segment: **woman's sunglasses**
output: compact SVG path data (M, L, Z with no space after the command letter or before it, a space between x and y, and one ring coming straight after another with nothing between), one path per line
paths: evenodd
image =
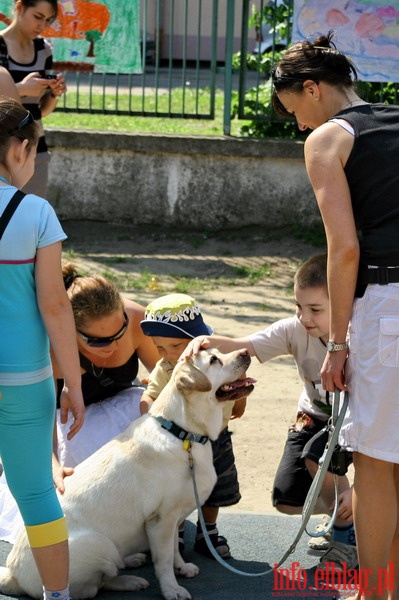
M32 112L27 111L27 113L23 119L16 125L16 127L6 133L11 137L13 136L26 126L34 121L33 117L31 113Z
M88 346L100 348L101 347L105 347L111 345L115 341L120 339L125 333L128 327L129 321L127 314L123 312L125 320L124 324L120 330L115 334L111 336L107 337L92 337L85 334L78 330L77 331L78 334Z
M282 84L292 82L303 82L307 79L312 79L311 75L306 74L290 75L278 75L275 69L270 71L271 80L274 85ZM318 85L319 81L314 79L312 80Z

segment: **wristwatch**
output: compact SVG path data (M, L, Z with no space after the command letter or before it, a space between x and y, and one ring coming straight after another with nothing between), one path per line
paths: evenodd
M347 342L339 344L335 343L333 340L329 340L327 343L326 347L328 352L335 352L344 350L348 350L349 346Z

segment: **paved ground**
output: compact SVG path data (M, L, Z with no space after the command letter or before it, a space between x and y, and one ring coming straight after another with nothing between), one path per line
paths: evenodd
M246 600L283 598L287 600L309 600L314 597L330 600L343 597L330 592L312 590L314 570L320 558L307 552L307 534L302 537L295 552L281 568L286 568L291 576L291 582L285 577L286 571L257 577L251 577L235 574L226 569L215 561L203 557L192 550L195 528L196 515L194 513L186 525L186 560L194 562L201 568L200 574L196 578L180 581L191 593L193 600ZM262 573L279 561L286 549L293 541L300 525L300 517L287 517L280 515L241 513L222 511L219 518L219 531L228 538L234 558L228 561L228 564L242 571L254 573ZM98 594L97 599L102 600L140 600L161 599L160 591L154 576L152 565L150 564L133 572L149 580L150 586L147 590L130 594L106 592ZM0 564L4 566L6 557L10 549L10 545L0 541ZM312 519L312 528L318 522ZM11 598L1 594L0 598Z

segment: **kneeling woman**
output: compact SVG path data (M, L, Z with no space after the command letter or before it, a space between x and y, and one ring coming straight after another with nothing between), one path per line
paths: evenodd
M115 285L102 276L81 276L72 264L68 263L63 268L64 282L73 310L82 376L82 389L84 401L87 408L85 422L79 436L72 440L67 440L68 424L62 425L57 418L58 456L60 463L68 467L73 467L121 432L135 419L140 416L139 403L144 388L133 385L139 370L139 360L150 373L159 358L158 352L151 339L143 334L140 323L144 318L144 308L135 302L122 297ZM62 476L68 473L57 470L57 461L54 460L54 473L57 487L63 492ZM53 363L54 375L57 379L58 390L62 389L61 373L54 358Z

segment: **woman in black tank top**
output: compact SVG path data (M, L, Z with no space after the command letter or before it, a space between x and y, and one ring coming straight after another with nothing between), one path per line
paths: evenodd
M64 283L73 308L82 375L82 388L85 405L89 407L86 411L85 422L79 437L66 443L65 437L66 427L57 422L58 436L58 457L65 466L74 466L93 452L101 445L125 429L129 423L140 415L139 404L143 388L134 385L140 364L150 373L160 357L152 339L144 334L140 326L140 321L144 319L144 308L138 304L122 297L114 284L101 276L81 276L72 264L68 262L63 269ZM62 490L65 470L58 466L56 483L58 488ZM58 390L62 390L62 382L59 378L58 365L53 360L53 368Z
M365 575L357 595L347 600L398 599L399 543L399 418L397 391L399 382L399 213L399 106L378 103L368 104L357 95L354 84L357 78L357 71L349 58L332 43L333 32L311 41L307 40L295 44L284 53L272 74L274 106L280 114L295 116L300 130L312 129L304 144L306 166L326 230L328 253L328 286L330 301L330 328L326 359L321 370L323 388L332 393L336 389L349 392L349 405L341 430L341 442L352 451L355 470L353 493L353 507L360 573ZM348 564L348 553L335 544L325 555L325 562L345 563L345 569L355 568L357 564ZM377 66L373 78L378 79ZM381 589L381 574L385 582Z

